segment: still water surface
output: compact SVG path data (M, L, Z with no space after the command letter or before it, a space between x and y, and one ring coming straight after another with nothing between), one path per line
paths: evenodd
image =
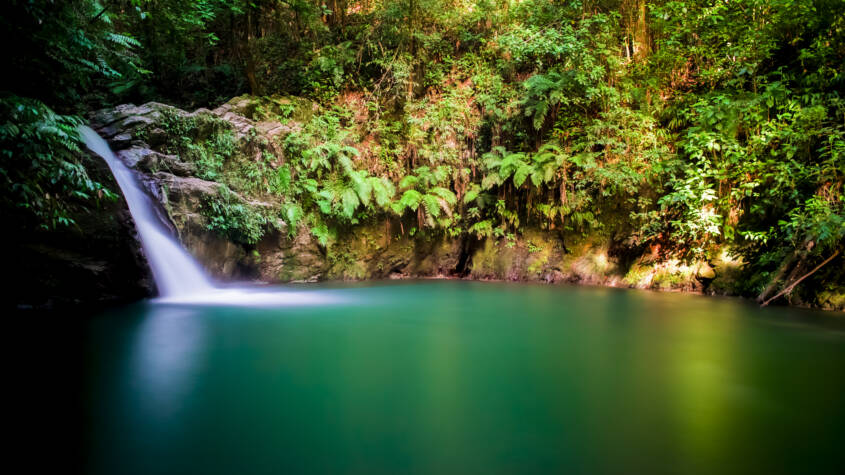
M291 288L291 305L275 308L177 305L147 302L112 310L87 321L84 339L83 437L81 446L88 474L464 473L840 473L845 467L845 326L842 315L782 308L761 309L739 300L606 289L447 281L369 284L365 286Z

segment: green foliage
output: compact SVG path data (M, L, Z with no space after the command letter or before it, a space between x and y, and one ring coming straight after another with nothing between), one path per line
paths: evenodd
M74 213L88 211L102 198L116 199L115 195L90 178L76 128L84 122L77 115L90 106L99 106L116 96L129 77L144 74L136 55L140 42L116 25L108 14L96 15L102 8L99 2L88 0L70 0L61 2L25 1L5 1L0 19L0 38L8 47L3 49L2 58L4 73L0 79L0 174L3 190L1 200L4 211L27 218L23 225L50 228L74 224Z
M22 212L41 227L52 228L73 224L72 211L82 209L101 198L116 199L117 195L90 178L83 164L81 144L77 129L82 122L78 117L57 114L37 100L13 96L0 99L0 115L7 119L0 127L0 176L4 192L2 196L2 207L9 212L17 214Z
M263 236L268 226L273 224L264 214L242 200L224 185L219 185L217 196L207 197L201 206L201 213L208 218L208 228L235 242L251 245L257 243Z
M291 130L277 143L266 143L254 132L238 142L229 126L207 114L164 114L165 151L195 164L198 177L220 182L240 194L276 203L291 233L305 224L322 246L330 246L336 234L364 221L389 214L412 233L467 233L511 243L527 225L577 234L602 233L635 246L651 245L678 255L705 257L714 246L728 244L761 275L769 275L786 255L812 241L811 260L843 247L843 185L845 170L845 2L793 0L570 2L541 1L459 3L435 0L321 3L229 0L125 2L116 5L74 0L49 8L40 2L14 2L3 25L34 59L14 54L5 89L17 95L3 105L14 116L3 125L4 178L11 193L6 205L31 210L44 221L62 222L75 190L90 198L101 189L80 173L76 139L66 132L77 124L71 115L29 114L25 96L40 97L55 110L72 112L80 102L163 97L181 104L211 105L245 91L265 95L247 115L254 121L281 121ZM216 229L254 243L258 220L235 200L208 206ZM46 136L38 143L16 143L37 134Z
M355 61L355 52L349 40L335 45L327 45L315 52L307 67L306 82L312 90L316 98L329 98L338 93L349 79L349 74Z
M843 209L843 197L839 195L832 200L827 200L817 196L813 196L806 201L803 206L793 209L789 214L789 220L783 220L778 223L795 247L799 247L803 241L810 239L814 240L816 244L816 252L827 252L839 246L845 237L845 209Z
M4 3L0 23L0 39L8 46L1 55L4 69L0 90L24 97L37 98L58 111L78 112L82 110L83 101L99 105L111 93L124 91L128 82L133 78L145 75L147 71L141 67L137 54L141 46L140 41L124 30L122 25L97 0L69 0L57 2L11 0Z
M237 151L233 132L229 123L209 115L195 115L189 116L181 115L173 110L165 109L162 113L161 127L168 133L168 141L163 148L165 152L177 154L184 161L196 163L198 177L208 180L221 180L225 162ZM255 176L247 176L246 182L255 185Z
M440 227L448 227L453 221L454 206L458 203L457 197L454 192L440 185L447 181L449 177L449 167L441 166L434 169L425 166L415 169L416 174L403 177L399 184L400 188L406 188L399 200L390 205L395 214L401 216L408 210L417 212L420 226L426 225L431 228Z

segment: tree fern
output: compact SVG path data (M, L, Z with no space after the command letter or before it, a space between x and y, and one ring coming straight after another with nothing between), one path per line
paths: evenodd
M514 185L517 187L520 187L534 170L531 166L521 161L514 173L513 178Z
M342 216L349 219L353 217L355 211L361 203L359 196L353 188L345 188L341 191L340 198Z
M524 161L525 155L524 153L509 153L503 157L499 167L499 175L502 181L505 181L525 165Z
M406 190L403 194L398 202L396 203L397 207L394 207L394 211L398 210L397 214L402 214L405 209L410 209L416 211L423 197L421 193L415 190Z
M419 177L412 175L407 175L401 179L399 183L400 188L415 188L420 181Z
M439 217L442 211L441 201L436 195L430 194L422 195L422 203L426 213L426 215L435 218Z
M493 236L493 226L491 220L483 220L473 224L469 229L469 231L475 233L479 239Z
M524 85L526 92L526 97L523 102L525 108L524 112L525 116L532 118L532 124L536 130L540 130L545 122L550 108L565 100L565 96L566 79L562 74L556 71L551 71L545 74L536 74L525 81Z
M565 154L556 144L550 143L545 143L532 158L531 182L536 186L552 182L559 167L565 162L566 158Z
M435 187L430 190L429 193L438 197L445 201L449 206L454 206L457 202L457 198L455 194L451 190L441 187Z
M476 199L481 191L481 188L476 184L472 184L470 188L466 192L463 198L463 202L466 204L470 203Z
M395 193L395 189L390 180L385 177L369 177L367 180L371 187L373 196L377 205L382 208L386 207L389 204Z

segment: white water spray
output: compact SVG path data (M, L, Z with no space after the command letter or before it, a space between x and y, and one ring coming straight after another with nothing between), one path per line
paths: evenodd
M164 224L154 211L156 206L149 195L145 193L137 179L129 168L115 156L106 142L93 130L85 125L78 130L87 147L105 160L113 174L125 198L134 221L144 250L161 296L165 298L182 298L192 295L208 293L215 289L201 267L185 249L171 236Z

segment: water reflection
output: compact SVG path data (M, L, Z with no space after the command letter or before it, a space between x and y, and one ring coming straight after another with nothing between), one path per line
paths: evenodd
M438 473L740 473L823 472L843 466L841 430L845 427L845 337L812 324L798 328L770 323L772 313L738 301L612 290L450 282L426 283L318 290L313 295L342 305L291 305L271 308L150 304L133 308L136 317L103 319L91 341L100 362L117 360L96 373L92 410L99 422L91 427L91 451L98 460L92 473Z
M202 371L207 342L206 338L208 319L199 309L162 306L157 306L141 323L137 332L133 355L133 374L137 377L136 388L143 396L143 403L149 409L144 413L152 417L168 418L178 412L189 400L189 395L198 373Z
M720 305L716 302L715 307L723 307L721 311L714 312L712 308L703 315L695 309L687 309L684 316L677 316L667 323L673 326L671 337L677 339L670 353L665 354L668 364L667 380L671 382L671 390L675 420L678 425L679 443L683 452L692 460L711 460L725 453L725 444L732 444L731 427L735 420L729 419L732 409L743 404L741 391L737 391L744 376L738 367L741 356L737 351L737 339L741 337L740 321L731 306Z

